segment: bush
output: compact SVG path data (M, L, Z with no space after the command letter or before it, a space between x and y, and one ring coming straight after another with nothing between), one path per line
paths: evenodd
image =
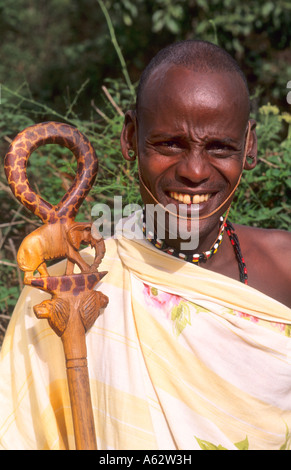
M252 226L290 230L291 202L291 177L290 173L291 163L291 115L285 112L281 113L278 107L269 104L261 107L255 117L257 121L258 151L258 163L254 170L244 172L240 186L232 205L230 213L230 217L234 222Z

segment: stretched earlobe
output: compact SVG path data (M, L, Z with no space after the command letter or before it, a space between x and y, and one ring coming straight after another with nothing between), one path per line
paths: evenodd
M134 150L132 149L128 149L127 152L126 156L123 158L126 158L126 160L131 161L135 161L136 159L136 155Z
M250 119L249 124L249 131L250 133L249 138L247 144L246 153L247 151L244 167L245 170L251 170L256 167L257 161L257 138L255 129L256 127L256 121L252 119Z
M255 167L257 163L257 159L256 156L252 155L247 155L244 167L246 170L250 170L254 168Z
M120 139L122 153L124 158L128 161L135 161L137 152L136 145L136 117L134 111L128 111L125 115L124 123Z

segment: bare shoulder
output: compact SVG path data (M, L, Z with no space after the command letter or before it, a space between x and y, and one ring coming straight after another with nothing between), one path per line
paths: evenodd
M282 257L285 264L287 262L286 255L291 253L291 232L275 229L267 229L238 225L236 225L236 229L243 243L248 250L259 250L264 256L268 255L271 259L275 258L278 262ZM291 258L289 258L289 267L291 262Z
M235 225L241 248L247 267L249 275L249 285L254 287L290 307L291 305L291 233L283 230L257 228L239 225Z

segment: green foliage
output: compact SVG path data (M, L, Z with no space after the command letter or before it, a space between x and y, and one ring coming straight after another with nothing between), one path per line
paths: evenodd
M14 91L25 81L29 84L34 100L51 106L64 114L67 109L67 104L87 79L87 93L81 96L79 112L87 118L91 111L88 96L98 98L100 88L106 77L120 78L120 65L116 58L116 51L112 44L112 37L108 30L108 22L102 9L102 3L108 12L119 44L124 55L126 64L133 82L137 81L141 70L156 51L167 44L176 40L198 37L218 43L232 54L243 66L252 87L260 85L265 100L286 105L286 82L291 79L290 25L291 17L291 4L285 0L276 1L252 0L248 2L238 2L234 0L145 0L48 0L0 0L0 21L1 57L0 70L1 82Z
M175 34L179 34L181 30L181 22L184 17L184 11L183 7L180 2L168 0L159 0L156 2L159 8L154 11L152 18L152 24L153 22L152 30L157 33L159 32L164 28L168 29L171 33Z
M260 108L256 117L257 121L258 151L258 165L251 171L245 171L235 198L231 206L230 217L233 221L242 224L270 228L290 230L291 210L291 176L290 172L291 166L291 115L285 112L281 113L278 107L268 104ZM282 133L285 131L286 138L282 138ZM286 133L286 125L288 128Z
M15 277L16 270L11 266L6 265L5 269L1 270L0 289L0 305L3 310L8 310L8 308L15 305L15 297L19 295L19 285L14 285L16 280ZM3 261L9 263L9 260L4 260Z

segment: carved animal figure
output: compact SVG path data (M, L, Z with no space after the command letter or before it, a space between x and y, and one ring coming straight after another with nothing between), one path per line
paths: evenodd
M34 306L34 312L38 319L42 319L47 318L51 327L58 336L62 336L67 326L70 315L70 305L68 301L58 297L53 297L52 299L44 301L38 305ZM80 315L85 331L89 330L96 320L100 313L101 309L106 307L108 303L108 297L101 292L93 290L85 295L80 306Z
M66 274L70 276L73 272L75 262L82 272L89 272L97 269L105 252L104 240L102 238L96 239L92 237L91 230L92 224L88 223L71 222L69 221L65 223L57 222L53 224L45 224L34 231L24 239L19 248L17 256L18 266L25 272L24 281L26 284L33 276L34 271L38 270L41 276L48 276L48 273L45 261L67 257L67 263ZM78 251L81 244L91 245L95 250L95 260L91 267L83 259Z
M94 149L86 137L74 127L66 124L54 122L47 122L28 127L17 135L10 146L6 155L4 165L6 176L12 192L19 201L42 220L44 224L29 235L23 240L18 253L18 260L20 268L25 271L24 282L28 284L36 268L43 277L48 275L45 261L63 257L68 257L67 273L72 273L74 262L78 265L82 272L89 272L98 266L104 254L104 243L100 236L95 240L91 233L91 224L74 222L74 219L80 206L94 183L98 168L98 161ZM40 146L53 143L64 146L71 150L77 159L77 169L76 176L70 188L58 204L54 206L46 201L40 196L34 192L29 183L26 172L27 161L31 154ZM95 260L92 266L88 265L82 258L78 251L81 243L90 244L95 248Z
M42 319L44 318L48 319L50 325L57 335L61 336L65 330L69 319L69 303L61 298L55 298L43 301L41 304L34 306L34 312L38 319Z
M105 254L105 245L104 240L97 229L93 224L79 223L74 223L71 228L67 232L67 238L69 243L77 250L79 250L81 244L90 245L95 249L95 258L93 263L91 266L90 271L96 270ZM72 257L68 256L67 270L66 273L69 274L73 272L73 264L71 261Z

